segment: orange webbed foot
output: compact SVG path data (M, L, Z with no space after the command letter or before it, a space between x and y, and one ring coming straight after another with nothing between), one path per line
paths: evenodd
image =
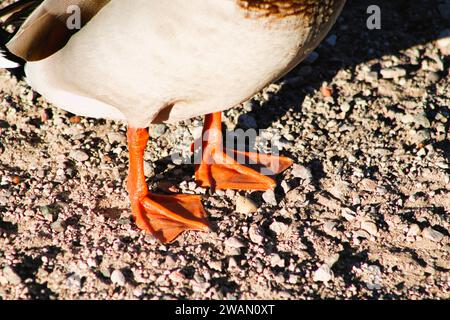
M209 226L206 217L206 213L202 205L200 196L190 195L175 195L171 196L161 195L157 195L149 193L144 197L136 201L132 205L132 211L138 227L152 234L163 243L168 243L172 242L182 233L189 230L202 231L209 231Z
M196 166L196 182L202 187L209 187L213 189L259 190L267 190L273 188L276 184L275 180L271 177L284 171L292 165L293 161L286 157L272 155L253 152L247 152L223 149L221 122L221 113L215 113L207 116L206 115L203 133L202 156L201 163Z
M203 163L197 166L196 173L196 181L200 187L209 187L213 189L257 190L267 190L275 187L276 183L274 179L270 177L282 172L292 165L292 161L288 158L249 152L232 151L237 158L236 160L225 152L211 154L212 163ZM245 165L247 164L253 165L252 167ZM257 167L260 169L258 173Z
M188 230L205 231L209 230L208 222L206 218L206 213L201 203L201 197L193 195L158 195L149 193L144 174L144 160L143 162L144 151L149 138L148 134L146 129L139 129L129 128L128 133L128 140L130 159L128 182L128 190L131 203L132 213L138 227L152 234L163 243L169 243L173 241L183 232Z

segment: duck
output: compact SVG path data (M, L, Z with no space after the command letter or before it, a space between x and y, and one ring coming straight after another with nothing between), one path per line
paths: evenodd
M223 145L222 126L222 112L239 105L250 99L268 85L283 77L307 57L322 41L335 23L345 4L344 0L112 0L19 0L0 10L0 24L4 28L14 24L10 39L0 46L0 68L24 67L27 84L50 103L71 113L86 117L126 121L129 162L127 185L132 215L137 227L152 235L163 243L172 243L184 230L209 231L210 225L200 196L177 194L163 195L150 192L144 174L144 152L150 138L148 128L151 124L174 123L204 115L204 125L201 143L201 159L195 166L195 181L200 187L213 189L268 190L277 185L273 177L291 166L294 161L284 156L226 149ZM264 174L239 160L235 156L240 156L269 170L271 175Z

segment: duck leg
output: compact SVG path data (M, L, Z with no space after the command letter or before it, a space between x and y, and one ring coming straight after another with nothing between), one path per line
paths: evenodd
M171 196L161 195L157 195L149 193L144 174L144 162L143 157L146 146L149 139L149 135L146 129L141 129L129 128L127 133L130 159L128 181L127 185L131 204L132 213L138 227L152 234L163 243L171 243L178 235L187 230L207 231L209 229L205 211L201 203L199 196L187 195L175 195Z
M224 150L223 145L223 137L222 130L221 113L214 113L206 116L203 132L203 139L201 164L196 166L196 180L199 185L203 187L209 187L213 189L261 190L266 190L275 186L275 180L241 163L249 163L264 167L272 174L274 175L282 172L292 165L292 160L288 158L271 155L233 150ZM235 158L237 158L245 161L236 161Z

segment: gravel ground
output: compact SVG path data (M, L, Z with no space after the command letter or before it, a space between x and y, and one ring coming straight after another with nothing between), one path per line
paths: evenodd
M193 135L201 130L201 118L174 125L161 125L150 128L153 138L145 155L148 180L152 190L202 194L214 231L210 233L186 233L171 245L161 245L151 236L141 233L132 222L125 187L128 158L125 137L126 127L123 123L75 117L51 106L17 77L0 70L0 299L314 299L318 298L359 299L449 299L449 153L448 132L450 116L449 57L449 2L444 0L392 1L371 1L355 0L350 2L330 35L308 60L283 79L241 106L226 112L224 118L228 130L257 126L269 136L279 138L277 145L283 154L294 158L296 165L278 177L279 185L274 192L219 192L213 195L193 184L193 166L172 163L169 156L175 147L187 150ZM382 10L382 30L367 30L367 6L378 2Z

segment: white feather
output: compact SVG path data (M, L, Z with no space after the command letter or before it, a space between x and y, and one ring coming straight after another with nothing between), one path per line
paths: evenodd
M6 69L11 69L19 67L20 65L17 63L9 60L4 56L4 52L0 50L0 70L1 68Z
M26 74L29 82L34 89L56 105L73 113L100 118L126 119L130 125L137 127L147 127L163 108L173 106L166 122L174 122L209 113L222 111L245 101L268 84L284 75L317 46L324 34L314 37L313 28L306 19L292 17L266 24L264 20L248 18L235 0L173 0L169 1L151 0L112 0L82 30L75 35L63 49L44 60L27 63ZM337 17L337 11L324 29L329 29Z

